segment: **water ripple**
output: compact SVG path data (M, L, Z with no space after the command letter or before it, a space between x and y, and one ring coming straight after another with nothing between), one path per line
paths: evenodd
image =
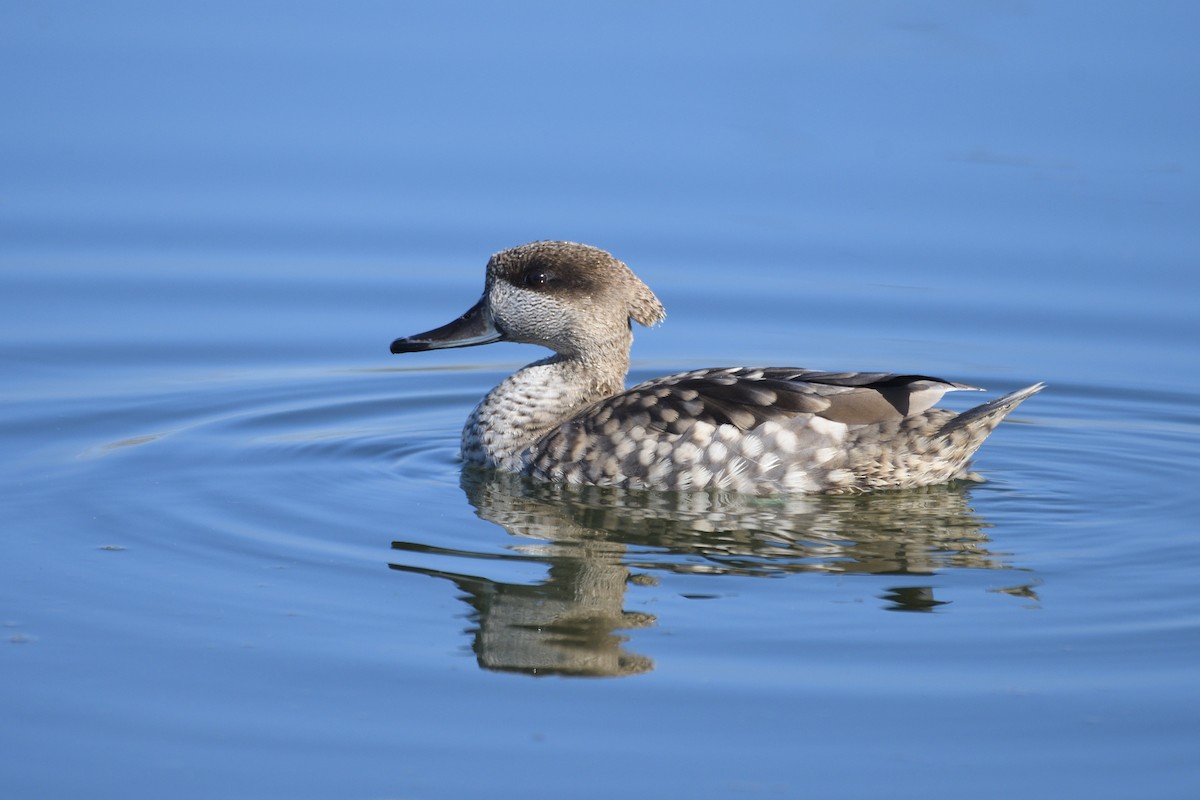
M304 372L218 381L162 393L113 395L100 402L24 403L16 423L32 430L53 423L76 454L73 481L105 500L85 507L126 509L105 539L93 546L159 551L220 572L228 558L354 574L386 564L394 571L424 574L455 584L471 607L479 663L494 669L588 674L626 674L652 668L644 657L626 652L616 631L653 623L626 608L629 589L680 579L725 580L808 574L868 577L882 609L945 614L964 590L1039 606L1055 584L1044 572L1090 564L1098 572L1150 568L1171 557L1174 539L1141 529L1142 519L1182 519L1188 494L1178 491L1197 444L1196 397L1155 392L1131 407L1129 393L1096 386L1053 386L997 431L980 454L978 465L990 481L980 486L954 486L852 497L753 498L734 495L658 493L542 485L510 476L463 470L457 456L460 425L472 406L502 372L465 370ZM1168 595L1161 600L1162 625L1177 625L1180 608ZM721 592L689 584L681 597L719 597ZM146 476L154 476L153 505L147 505ZM1053 539L1057 550L1038 549L1038 539Z

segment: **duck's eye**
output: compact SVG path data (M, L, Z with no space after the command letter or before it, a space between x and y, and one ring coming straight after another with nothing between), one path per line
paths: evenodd
M526 286L533 288L539 288L545 286L549 281L549 275L544 269L532 269L525 274L524 281Z

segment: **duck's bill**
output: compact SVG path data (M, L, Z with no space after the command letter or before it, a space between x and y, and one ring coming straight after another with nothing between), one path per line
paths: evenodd
M495 327L482 299L456 321L430 331L412 336L399 338L391 343L391 352L395 354L449 348L456 348L486 344L502 340L503 334Z

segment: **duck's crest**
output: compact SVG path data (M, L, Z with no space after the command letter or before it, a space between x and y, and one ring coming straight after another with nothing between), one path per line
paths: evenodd
M630 318L642 326L649 327L662 323L666 317L665 308L651 290L622 262L618 261L627 272L634 285L634 293L630 305Z

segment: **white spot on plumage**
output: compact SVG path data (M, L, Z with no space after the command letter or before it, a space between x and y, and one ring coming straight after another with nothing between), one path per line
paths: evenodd
M792 455L797 450L797 436L791 431L782 427L773 436L773 449L782 456Z
M826 474L826 481L834 487L843 487L851 485L854 477L851 471L843 469L835 469Z
M841 442L845 437L849 427L844 423L829 420L819 416L812 416L808 424L811 429L819 434L830 437L834 441Z
M696 445L690 442L680 442L674 449L674 460L680 464L689 464L695 461L700 455L700 450Z
M747 472L748 462L743 458L739 456L734 456L729 461L725 468L726 472L731 476L736 478L740 478Z
M819 447L814 452L814 463L823 464L836 458L839 454L839 449L832 447Z
M708 423L698 421L688 430L688 439L699 447L707 446L714 437L716 427Z
M778 456L771 452L763 452L757 460L761 472L765 473L770 471L779 466L781 462Z
M782 483L786 490L792 492L806 492L813 491L818 488L809 476L807 472L796 465L787 469L783 477Z
M646 468L656 461L655 451L652 445L651 447L643 447L639 449L637 459L639 465Z
M635 441L628 437L623 437L617 441L614 450L614 455L619 459L623 459L635 451L637 445Z
M761 437L756 433L752 433L744 436L739 445L742 454L745 458L753 460L757 458L762 454L763 448L763 442Z

